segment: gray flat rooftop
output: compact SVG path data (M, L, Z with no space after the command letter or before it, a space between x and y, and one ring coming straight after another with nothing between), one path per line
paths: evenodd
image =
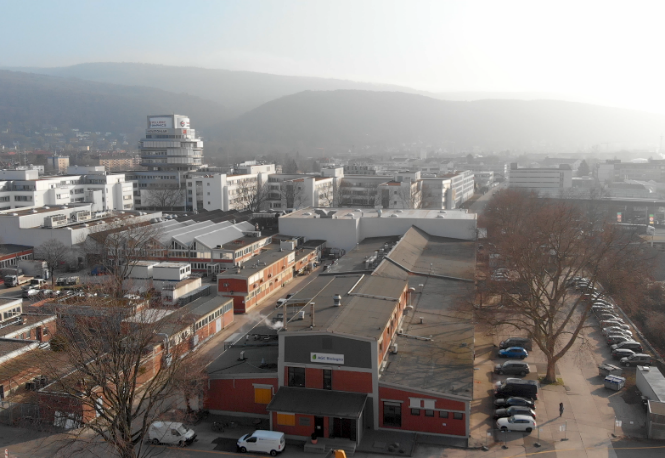
M431 277L427 278L412 275L409 279L409 286L417 289L412 304L415 310L404 318L401 326L403 333L396 338L398 349L397 354L388 354L386 368L381 372L379 381L419 389L473 398L473 377L474 327L470 313L458 311L459 304L473 294L473 284Z
M233 269L218 274L218 279L227 278L245 279L282 259L287 257L291 253L295 253L292 251L282 251L267 249L265 251L244 263L238 273Z
M369 257L375 255L377 251L391 247L400 239L396 236L391 236L387 237L374 237L365 239L357 245L355 249L351 250L338 260L334 265L329 267L327 273L337 273L359 271L364 271L368 270L365 265L365 260ZM373 270L373 266L369 271Z

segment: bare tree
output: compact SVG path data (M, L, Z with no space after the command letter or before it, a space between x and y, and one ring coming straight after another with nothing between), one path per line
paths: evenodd
M590 293L620 295L622 291L637 288L648 275L649 268L638 240L614 226L600 221L593 221L578 207L566 202L538 198L534 195L508 189L497 193L488 204L483 219L487 225L489 239L495 247L494 253L500 261L501 272L494 272L484 284L479 285L475 310L480 319L494 326L506 326L526 333L544 353L547 360L547 370L545 382L556 382L555 365L573 345L583 328L592 305ZM588 277L589 285L579 294L571 289L571 282L576 277Z
M166 249L160 244L157 231L148 223L139 223L134 225L124 226L117 226L107 230L90 234L82 245L88 259L88 263L102 265L110 279L109 292L117 297L122 297L124 293L123 282L129 275L138 262L147 258L158 256L164 256Z
M333 190L333 205L336 205L338 207L347 207L353 205L353 183L346 179L342 179L338 182L335 180Z
M281 183L281 187L280 189L282 201L285 202L286 208L293 208L297 209L305 202L304 183L301 181L286 181Z
M51 239L35 248L35 257L45 261L52 281L52 286L54 286L55 282L54 272L59 266L62 263L70 256L71 249L56 239Z
M247 204L247 208L253 212L257 212L265 210L266 202L269 200L270 188L268 183L266 183L261 186L257 186L254 190L254 192L248 194Z
M335 191L334 181L333 184L334 185L323 188L319 191L319 205L323 207L333 207L335 204L335 194L334 189Z
M192 374L198 374L203 370L194 368L193 354L189 350L189 337L192 326L181 314L175 313L156 321L153 309L145 308L134 315L129 324L125 319L137 309L123 300L111 299L103 303L87 305L97 312L78 316L73 320L61 319L58 324L57 347L71 369L68 375L62 377L61 362L56 366L49 358L44 358L43 367L46 374L55 381L46 389L50 395L42 398L40 408L63 411L60 407L64 404L79 406L75 414L67 413L70 422L79 427L67 440L63 447L74 446L88 457L100 439L112 448L120 458L133 458L147 456L152 451L144 444L151 422L161 419L164 414L175 407L183 392L183 382Z
M413 182L408 186L400 186L398 190L397 189L397 194L401 201L403 206L403 208L414 209L422 208L423 200L422 190L419 182Z
M183 188L175 187L165 187L163 188L155 188L148 191L145 203L148 206L160 209L168 209L173 210L174 207L180 207L184 205L184 198L185 194Z

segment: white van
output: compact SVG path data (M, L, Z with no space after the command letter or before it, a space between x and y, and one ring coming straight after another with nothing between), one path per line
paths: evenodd
M256 430L251 434L247 434L241 437L237 442L237 447L240 452L244 453L248 451L253 452L259 452L270 453L270 455L275 456L284 450L285 446L285 435L281 432L261 430Z
M191 443L196 439L196 434L193 430L186 428L181 422L174 422L156 421L151 424L148 431L148 439L155 445L159 444L178 445L182 447Z

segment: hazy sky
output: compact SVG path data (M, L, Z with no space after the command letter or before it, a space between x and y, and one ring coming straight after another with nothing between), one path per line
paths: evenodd
M473 1L306 0L252 1L88 0L42 1L0 0L4 45L0 57L1 66L60 66L86 62L120 61L186 65L283 74L318 76L397 84L433 91L533 91L561 94L563 98L583 99L607 104L665 112L665 68L663 51L665 15L665 1L511 1L507 0Z

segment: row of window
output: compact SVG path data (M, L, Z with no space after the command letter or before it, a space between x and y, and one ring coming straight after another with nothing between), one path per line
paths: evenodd
M383 401L383 423L387 426L402 427L402 410L401 403L388 401ZM451 412L442 410L436 411L432 409L425 409L411 408L410 412L412 416L421 416L421 410L424 410L424 417L435 417L438 411L438 417L442 419L450 419L452 413L452 420L464 420L464 413L460 412Z
M305 368L297 367L288 367L288 386L293 387L306 387L306 372ZM332 390L332 370L326 369L321 369L323 382L322 383L321 389ZM317 387L311 387L314 388L319 388Z
M195 324L195 330L197 330L204 326L213 321L224 314L230 311L232 308L233 303L231 301L224 305L224 306Z
M6 320L21 314L21 305L17 307L13 308L3 312L3 320Z

